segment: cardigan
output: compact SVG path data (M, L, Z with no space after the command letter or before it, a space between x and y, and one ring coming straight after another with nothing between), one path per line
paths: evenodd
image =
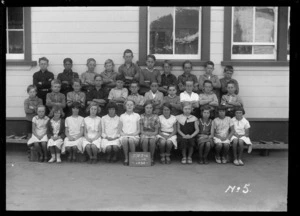
M64 139L65 137L65 123L64 119L61 118L60 121L60 129L58 135L59 137L60 135L61 139ZM50 137L54 135L53 133L53 129L51 125L51 120L49 120L47 124L47 133L48 139L52 138Z

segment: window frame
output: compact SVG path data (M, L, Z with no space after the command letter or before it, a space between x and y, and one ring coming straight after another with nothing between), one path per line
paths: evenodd
M224 28L223 61L220 62L222 66L228 65L235 66L289 66L289 62L287 58L287 17L288 7L278 7L277 26L277 46L276 59L272 60L272 59L231 59L232 33L232 7L224 7Z
M201 30L200 43L201 41L200 48L201 46L200 53L200 59L189 59L193 64L195 66L205 66L206 61L210 60L210 26L211 18L210 20L211 12L211 7L201 7L201 16L199 20L201 21ZM148 7L144 6L139 8L139 59L137 62L139 66L146 66L146 57L148 53ZM162 64L163 60L171 60L174 67L175 66L181 66L183 61L188 59L171 59L165 58L167 59L157 59L156 66Z
M31 40L31 8L29 7L23 7L24 9L24 15L23 13L24 21L24 59L7 59L7 55L6 58L6 65L10 66L23 65L28 66L26 65L32 66L36 66L37 64L37 62L36 61L32 61ZM7 17L7 12L5 8L4 12L5 20ZM5 32L6 36L4 37L7 37L7 35ZM8 44L4 45L7 46L7 45ZM6 51L6 46L5 49Z

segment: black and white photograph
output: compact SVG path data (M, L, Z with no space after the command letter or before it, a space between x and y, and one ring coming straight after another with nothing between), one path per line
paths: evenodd
M96 6L92 5L46 6L6 6L2 0L5 37L3 47L6 56L5 67L6 156L5 207L7 211L177 211L224 211L287 212L288 208L290 57L290 19L293 8L289 6Z

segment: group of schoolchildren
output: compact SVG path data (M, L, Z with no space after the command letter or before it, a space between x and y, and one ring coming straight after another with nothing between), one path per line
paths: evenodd
M78 153L87 154L89 158L88 163L97 163L97 154L101 152L106 153L106 162L116 162L118 153L122 148L124 155L124 165L129 165L129 153L140 149L144 152L150 152L151 158L151 165L154 165L154 153L157 148L160 154L160 164L171 164L170 156L172 148L181 150L182 154L181 164L192 164L192 157L194 149L199 149L199 164L208 164L208 154L212 148L215 153L215 159L217 163L227 163L230 144L233 150L234 165L240 166L244 165L242 158L244 144L252 145L249 136L249 122L243 117L245 113L242 100L238 94L239 90L237 81L231 78L234 70L231 66L226 66L224 70L224 78L220 79L212 73L214 69L214 62L208 61L205 66L205 74L200 76L199 81L195 75L191 74L193 64L188 60L183 62L182 66L184 73L177 77L171 73L173 64L167 60L162 63L163 74L154 67L156 59L154 55L147 55L146 68L142 69L132 62L133 52L127 48L123 56L126 62L119 67L118 72L114 72L114 62L110 59L106 60L104 65L105 71L99 74L95 72L96 60L92 58L87 60L87 71L81 74L80 79L78 73L72 71L72 59L68 58L63 60L65 70L54 79L53 73L47 70L49 62L47 58L43 57L39 59L40 70L33 75L33 85L29 85L27 89L29 96L24 103L25 113L33 132L28 142L28 146L38 152L39 160L51 163L55 162L61 163L61 155L66 153L68 162L75 161ZM51 154L51 159L48 158L48 150Z

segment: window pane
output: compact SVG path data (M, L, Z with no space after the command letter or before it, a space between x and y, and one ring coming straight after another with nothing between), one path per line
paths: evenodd
M253 42L253 8L251 7L234 7L234 11L233 30L233 42Z
M253 46L254 55L255 54L273 54L275 50L274 51L274 46Z
M172 39L173 33L173 8L169 7L151 7L149 8L150 30L150 54L173 54L173 37Z
M273 7L256 7L255 26L255 42L274 42L274 36L275 12L275 8Z
M24 53L23 42L23 31L10 31L8 32L9 36L9 53Z
M175 54L198 54L199 34L199 7L176 7L175 20Z
M240 45L233 45L232 50L232 54L252 54L252 46Z
M9 7L8 10L8 15L7 13L8 19L8 29L23 29L23 7Z

